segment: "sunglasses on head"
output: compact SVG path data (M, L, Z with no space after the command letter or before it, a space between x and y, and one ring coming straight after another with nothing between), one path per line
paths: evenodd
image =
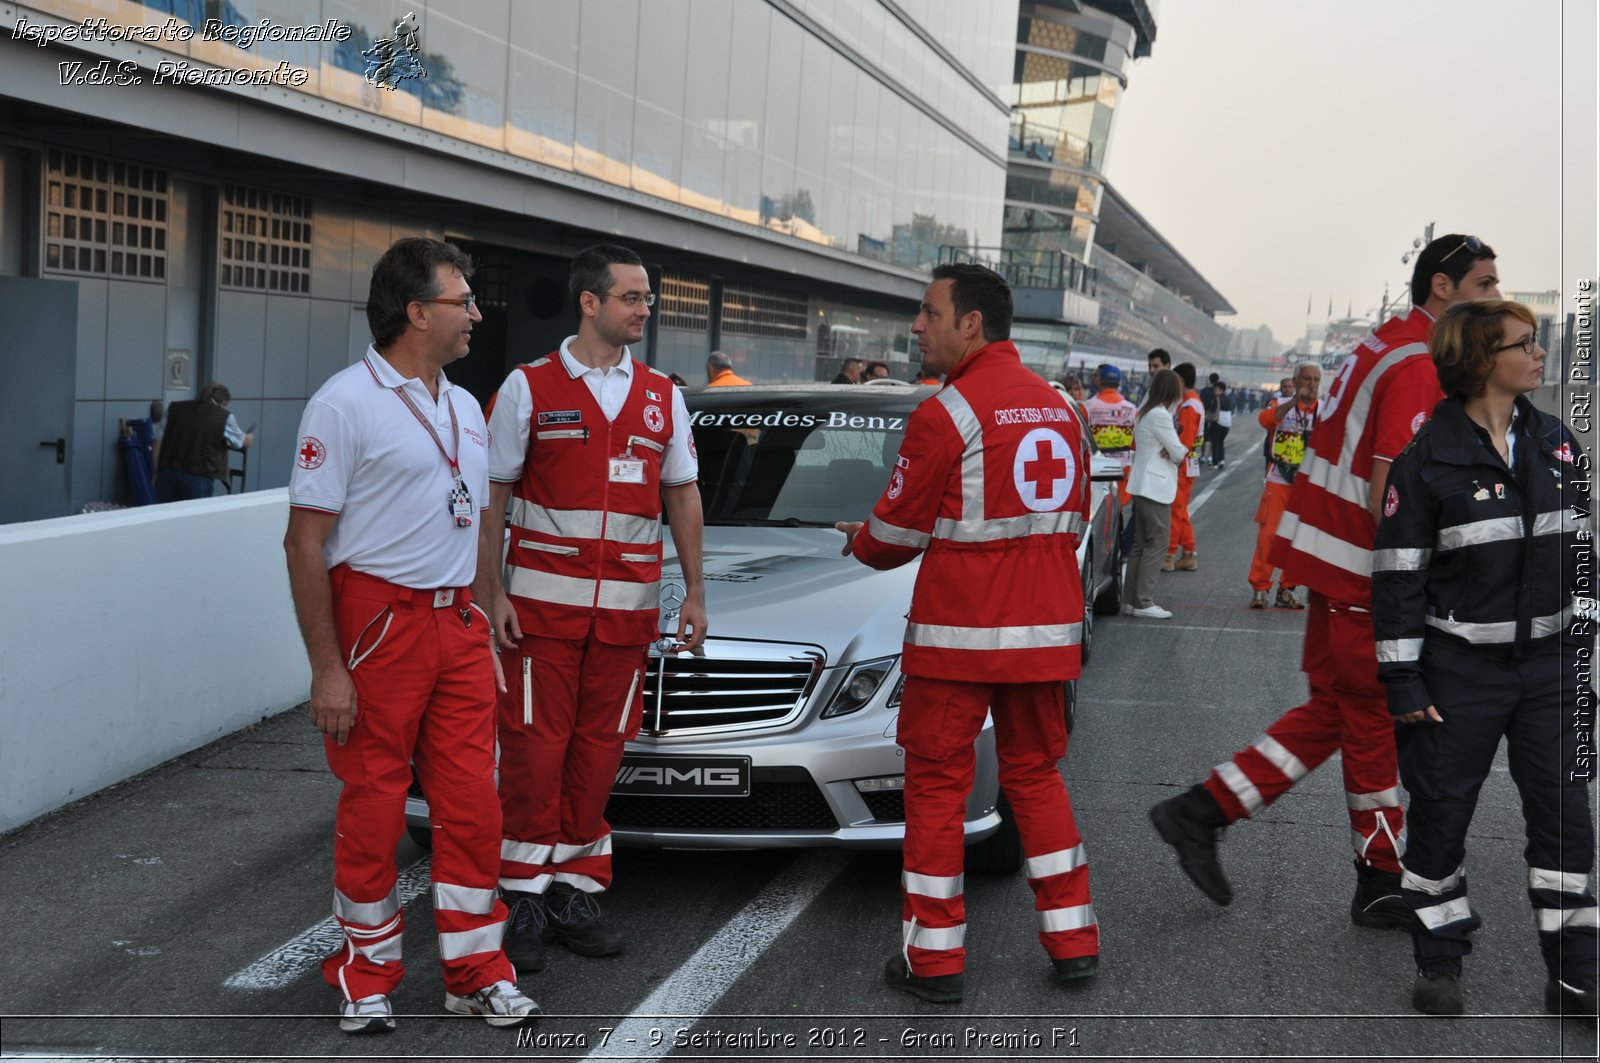
M1463 249L1467 249L1476 257L1484 250L1484 243L1474 235L1465 235L1458 246L1445 255L1439 262L1440 267L1453 256Z

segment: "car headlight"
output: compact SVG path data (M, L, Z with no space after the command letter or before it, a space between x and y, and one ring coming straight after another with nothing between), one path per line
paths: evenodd
M852 668L820 716L825 719L849 714L858 711L871 701L893 670L898 657L892 656L858 664Z

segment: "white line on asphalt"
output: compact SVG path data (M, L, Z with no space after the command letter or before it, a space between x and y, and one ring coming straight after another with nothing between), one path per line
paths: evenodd
M658 1018L703 1016L828 885L849 862L849 854L832 850L803 853L795 862L774 878L742 909L615 1027L605 1047L597 1046L586 1058L609 1059L652 1059L666 1056L674 1047L672 1036L662 1036ZM652 1047L652 1030L661 1040Z
M1189 510L1191 516L1196 512L1206 503L1223 481L1242 465L1247 459L1241 458L1230 464L1225 464L1224 468L1201 493L1198 497L1191 500Z
M225 988L254 990L279 989L286 987L307 971L319 965L325 957L339 949L343 941L343 933L333 917L329 916L282 945L230 976L224 983ZM426 858L402 871L399 877L399 902L402 909L429 888L431 858Z

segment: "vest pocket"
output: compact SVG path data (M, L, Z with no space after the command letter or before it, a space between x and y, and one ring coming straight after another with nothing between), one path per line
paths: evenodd
M630 447L636 444L659 453L663 453L665 448L664 444L655 440L646 437L634 435L628 436L628 446Z
M581 550L577 547L546 543L524 539L519 539L517 545L521 548L531 549L569 557L578 555Z
M582 428L574 428L572 429L557 429L539 430L535 432L535 438L543 440L568 439L584 439L587 435L587 430Z
M652 563L658 560L657 554L651 553L643 553L623 552L619 555L621 560L629 562L644 563Z

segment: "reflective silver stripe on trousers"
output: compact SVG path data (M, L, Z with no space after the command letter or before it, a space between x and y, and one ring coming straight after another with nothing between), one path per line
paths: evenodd
M596 601L596 580L560 575L509 565L506 591L511 596L587 609L592 607L629 611L658 609L660 597L659 581L639 583L607 580L599 580L598 597Z
M1240 802L1247 816L1252 816L1264 806L1264 801L1259 791L1244 773L1231 761L1220 764L1214 769L1220 778Z
M1531 622L1530 637L1535 638L1540 638L1555 634L1564 629L1571 623L1574 613L1574 607L1570 602L1560 613L1542 617L1535 617Z
M908 644L925 647L987 651L1047 648L1076 645L1082 641L1082 623L991 627L970 627L908 623L905 640Z
M1296 782L1307 774L1306 766L1291 752L1279 742L1263 733L1252 746L1272 764L1291 782Z
M436 882L433 886L433 901L435 910L450 910L479 915L487 915L493 912L497 894L494 888L483 889Z
M608 833L595 841L581 845L559 843L555 845L550 863L554 865L563 864L581 858L610 855L612 851L612 835Z
M346 934L354 948L366 958L376 963L390 963L399 962L402 958L403 934L394 932L392 927L387 929L392 935L381 940L373 941L346 928Z
M1377 661L1381 663L1400 663L1418 661L1425 641L1419 638L1408 639L1378 640L1375 644Z
M956 387L945 387L935 397L945 408L963 441L962 468L961 476L963 505L962 522L981 522L984 516L985 490L981 424L971 407Z
M597 880L589 876L568 872L557 872L553 877L554 881L565 883L584 892L594 894L603 892L604 888Z
M1438 896L1455 889L1460 884L1464 871L1464 866L1458 868L1444 879L1434 880L1423 878L1408 870L1402 872L1401 890L1410 890Z
M553 846L546 844L527 843L502 838L500 859L533 866L542 866L550 863Z
M1081 533L1083 522L1080 512L1063 512L1031 513L1013 517L971 521L942 518L936 521L933 534L935 538L961 542L986 542L1040 535Z
M1385 790L1359 794L1346 791L1347 805L1351 811L1361 811L1386 808L1400 808L1398 787L1392 787Z
M1428 548L1392 548L1373 551L1372 569L1374 573L1381 571L1420 571L1427 568L1431 560L1432 550Z
M906 947L930 950L951 950L963 947L966 927L965 923L950 927L940 928L927 927L913 921L903 921L903 937Z
M442 932L438 934L440 960L459 960L476 954L497 951L501 948L504 928L504 922L496 922L473 930L456 932Z
M537 894L542 894L547 890L554 878L549 872L529 878L512 878L502 877L499 884L503 890Z
M1360 577L1369 578L1372 568L1372 551L1344 541L1333 534L1300 521L1297 515L1286 514L1280 526L1279 536L1289 538L1294 549L1316 556L1333 565ZM1290 530L1286 531L1283 524L1290 524ZM1295 521L1288 520L1292 516L1296 517Z
M1582 895L1588 892L1588 874L1581 872L1565 872L1535 868L1529 868L1529 889L1543 889Z
M1536 908L1535 912L1539 933L1554 933L1565 929L1594 928L1600 925L1597 921L1597 908L1592 905L1582 907L1561 909Z
M336 888L334 893L333 910L336 917L342 921L370 927L378 926L390 920L400 911L398 886L397 882L384 899L373 902L356 902Z
M1441 552L1500 541L1514 541L1522 538L1523 525L1520 517L1512 516L1486 519L1439 528L1437 535L1437 550Z
M927 547L931 537L926 533L893 525L871 516L868 523L868 529L871 535L879 541L887 544L919 549Z
M964 873L953 876L935 876L903 871L902 876L902 887L905 892L931 898L949 900L963 895L964 889Z
M634 543L652 543L661 541L661 523L659 517L647 517L613 512L608 515L602 510L566 510L554 509L520 498L513 498L510 510L512 525L557 537L593 540L600 538L603 524L606 540Z
M1044 933L1050 933L1077 930L1097 925L1092 903L1064 908L1038 911L1040 930Z
M1589 516L1577 514L1570 509L1565 509L1537 514L1533 524L1533 532L1534 536L1572 532L1593 532L1593 524Z
M1087 865L1086 851L1082 843L1071 848L1026 858L1026 878L1031 879L1039 879L1071 872Z
M1451 924L1469 919L1471 915L1470 903L1464 895L1438 905L1428 907L1416 911L1417 918L1432 932Z

